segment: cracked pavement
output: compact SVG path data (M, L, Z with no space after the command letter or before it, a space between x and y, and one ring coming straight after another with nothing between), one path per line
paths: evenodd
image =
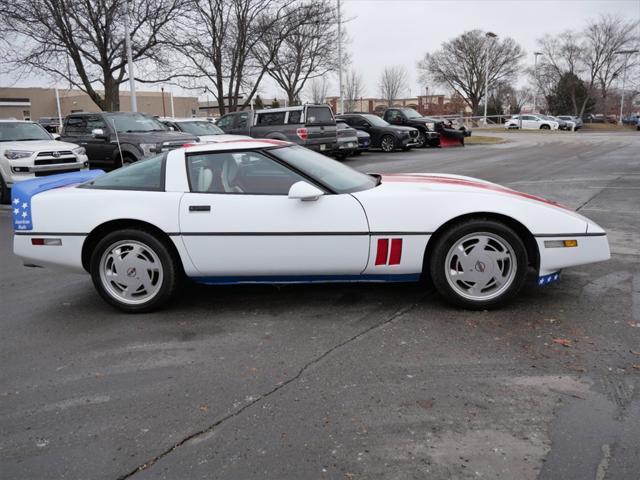
M530 280L517 300L499 312L467 312L450 308L426 285L372 285L189 287L170 309L155 314L126 316L102 303L87 276L24 267L11 254L10 212L0 209L1 318L0 325L0 475L6 479L167 478L454 479L486 478L551 479L637 479L640 468L640 212L640 135L634 132L617 134L587 133L532 134L512 132L506 144L388 154L371 153L346 163L366 172L448 172L480 177L573 206L608 230L613 258L608 262L567 269L559 285L540 289Z

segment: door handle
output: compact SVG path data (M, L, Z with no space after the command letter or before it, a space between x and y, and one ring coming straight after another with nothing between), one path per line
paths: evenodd
M208 212L212 209L210 205L190 205L189 208L189 212Z

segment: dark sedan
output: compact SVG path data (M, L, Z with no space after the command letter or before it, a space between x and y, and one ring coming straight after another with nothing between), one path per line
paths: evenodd
M344 121L351 127L365 132L370 135L370 148L380 148L386 152L391 152L398 149L407 150L417 145L418 130L412 127L396 126L390 124L376 115L363 113L349 113L338 116L337 118Z

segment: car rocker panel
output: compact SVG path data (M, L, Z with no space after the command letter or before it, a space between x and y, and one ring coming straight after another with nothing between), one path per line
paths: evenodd
M609 249L606 234L599 226L574 211L550 201L481 180L456 175L422 174L383 175L378 186L345 193L329 193L311 179L293 184L288 195L234 194L191 191L186 159L203 152L260 152L261 156L270 158L278 148L294 150L301 155L315 155L330 168L339 163L285 142L252 140L227 144L200 145L171 151L166 155L165 184L163 191L150 191L84 188L77 185L86 177L60 175L48 184L35 182L13 192L17 210L13 251L30 265L56 265L82 271L86 270L90 234L114 221L138 222L150 230L163 232L169 239L187 276L202 283L285 283L341 281L416 281L424 275L425 253L432 239L436 247L452 226L468 218L489 218L517 224L530 233L535 241L539 255L538 275L544 279L566 267L609 259ZM502 263L485 251L471 267L473 276ZM25 211L32 221L27 225L18 223ZM244 165L250 173L255 170L255 158ZM497 238L499 245L501 236L481 231L477 235ZM116 302L117 307L130 311L132 307ZM92 176L100 176L102 172L87 172Z

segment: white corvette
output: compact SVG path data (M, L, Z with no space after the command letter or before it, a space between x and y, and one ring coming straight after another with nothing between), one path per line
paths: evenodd
M249 283L351 282L415 281L426 277L447 300L467 308L491 308L513 297L524 284L528 268L535 269L540 285L556 281L562 268L609 259L610 253L605 231L593 222L564 206L484 181L461 176L427 174L367 175L304 148L274 140L248 140L192 146L171 151L106 174L100 171L78 172L22 182L13 191L14 251L27 265L58 266L89 272L98 291L107 302L128 312L150 311L163 305L172 297L182 277L208 284Z

